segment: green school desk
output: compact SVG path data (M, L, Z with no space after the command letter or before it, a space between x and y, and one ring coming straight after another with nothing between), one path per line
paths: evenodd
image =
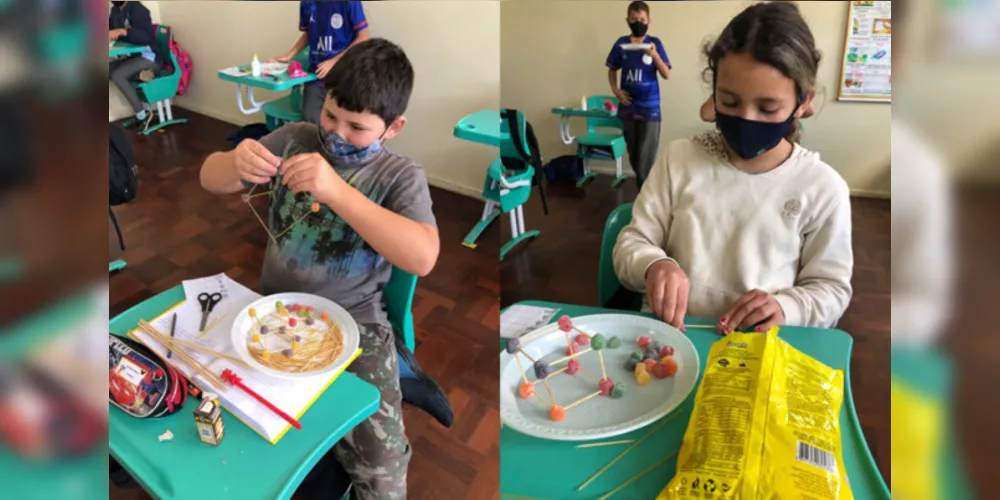
M147 49L147 46L141 46L121 41L117 41L109 45L109 58L111 58L133 54L138 54Z
M950 362L942 353L932 350L913 350L902 348L893 348L891 355L891 372L893 382L913 391L920 396L945 408L951 408L952 378L952 367ZM950 500L964 500L973 498L971 487L961 465L954 429L953 419L948 415L945 419L945 427L942 450L943 455L939 461L942 467L939 484L941 491L936 492L934 498L946 498Z
M258 88L269 91L280 92L317 80L316 74L308 73L303 77L291 78L287 72L276 75L254 77L250 74L239 76L226 73L229 67L218 71L217 75L219 79L231 82L236 84L236 92L237 102L241 112L248 115L258 113L267 102L259 102L255 100L254 89ZM250 64L235 67L240 71L250 72ZM244 89L251 107L245 106L243 99Z
M166 418L143 420L133 419L109 403L109 453L156 499L222 498L272 500L289 498L319 459L350 430L377 410L381 395L375 387L345 371L299 419L303 429L290 429L276 445L270 444L228 412L223 413L225 436L218 448L203 444L198 437L193 414L195 403L189 400L183 409ZM177 286L141 303L110 321L109 328L112 334L121 335L136 327L140 319L150 320L184 299L183 287ZM169 441L159 442L157 437L169 429L175 437Z
M455 125L453 133L456 138L495 147L499 147L504 140L510 140L509 133L501 132L501 123L502 119L498 110L480 110L464 117Z
M550 499L595 499L610 491L670 453L679 449L694 403L696 388L674 412L684 412L629 453L579 493L576 488L624 450L628 446L610 446L582 449L574 448L579 443L544 440L525 435L504 426L501 432L501 494ZM843 370L845 374L845 397L841 412L842 449L848 476L855 498L859 500L890 500L890 494L869 451L856 415L851 394L849 362L853 339L844 331L794 327L784 327L778 335L796 348L833 368ZM676 457L663 464L615 495L613 499L653 499L665 487L674 474L677 465ZM644 313L532 301L519 304L560 309L553 322L561 315L578 316L615 313L644 315ZM697 349L703 374L710 347L720 337L711 330L689 329L687 335ZM609 440L639 439L649 431L650 426ZM688 318L688 324L708 324L709 321Z

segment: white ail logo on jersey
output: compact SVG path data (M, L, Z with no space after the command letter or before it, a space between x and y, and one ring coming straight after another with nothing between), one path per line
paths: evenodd
M333 29L340 29L343 25L343 18L340 13L335 13L331 18L331 25Z

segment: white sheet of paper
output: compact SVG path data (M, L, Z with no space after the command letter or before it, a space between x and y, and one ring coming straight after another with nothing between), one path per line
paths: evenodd
M558 309L545 308L532 306L514 305L505 310L501 316L500 320L501 332L501 337L506 338L515 338L545 325L549 323L558 312Z

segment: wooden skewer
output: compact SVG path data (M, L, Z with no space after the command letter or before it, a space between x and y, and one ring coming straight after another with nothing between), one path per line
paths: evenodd
M172 350L178 346L198 351L202 353L220 358L245 367L251 367L246 362L239 358L215 351L197 343L186 341L179 339L174 339L170 342Z
M639 439L613 459L613 460L599 470L592 476L577 488L577 491L581 491L588 485L631 451L682 412L675 412L653 427L649 432Z
M567 410L594 397L601 394L601 391L597 391L578 400L565 407L566 411Z
M521 348L518 348L518 352L519 352L529 359L532 363L537 363L537 360L536 360Z
M530 335L526 336L520 338L522 346L529 342L548 334L549 333L558 326L557 323L552 323L542 328Z
M599 382L597 378L592 375L581 367L580 370L581 373L592 381L592 382L597 383Z
M249 204L248 205L255 216L265 229L268 235L275 244L277 244L276 238L274 236L271 232L270 229L257 212L253 205Z
M522 375L523 382L525 383L529 383L526 373L520 360L520 357L519 357L516 352L513 356L515 359Z
M684 327L687 328L694 328L713 329L717 327L714 325L691 325L685 324Z
M591 443L583 444L576 446L576 448L590 448L608 446L625 444L629 444L634 442L634 440L619 440L617 441L612 441L595 443Z
M551 403L542 396L539 392L535 391L534 393L537 398L547 407L551 407L553 403Z
M561 369L551 373L549 375L547 378L550 377L557 375L564 372L569 368L565 367ZM536 384L542 380L535 380L536 381L532 383Z
M543 380L548 392L551 399L553 405L557 404L556 403L556 399L550 385L549 386L548 380L547 378L543 379Z
M599 500L606 500L616 493L620 491L630 484L658 467L672 458L677 452L675 451L653 464L643 471L637 474L626 481L600 498Z
M306 211L302 216L295 220L285 228L282 232L275 236L276 238L281 236L293 228L299 223L314 212Z
M603 358L603 353L599 351L598 350L598 355L600 362L602 373L602 380L607 379L607 378L604 361Z
M582 351L580 351L572 355L567 356L558 359L549 363L552 365L558 364L586 353L592 351L592 348L589 348Z
M248 193L248 199L252 199L256 197L263 196L271 194L274 190L260 193L252 194L252 195Z
M192 356L183 350L179 350L174 353L199 374L203 376L208 383L220 390L225 390L225 385L220 377L211 372L207 367ZM149 335L162 344L165 345L169 342L168 337L161 333L154 327L144 320L140 320L139 325L142 330Z
M205 335L209 331L216 327L220 323L224 316L217 317L212 320L207 324L205 329L201 331L198 335L199 338Z

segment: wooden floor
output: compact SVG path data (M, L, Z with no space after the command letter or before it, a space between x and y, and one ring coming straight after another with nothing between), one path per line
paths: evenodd
M457 415L454 427L447 430L421 412L406 409L405 419L413 450L409 478L410 498L427 499L452 498L499 499L498 327L499 321L499 229L486 232L475 251L460 246L464 233L476 222L482 206L474 200L436 189L431 190L443 245L435 272L419 281L413 309L418 347L415 354L421 365L445 387ZM116 208L128 249L124 256L129 267L110 276L112 316L185 280L223 272L246 286L256 289L267 235L237 195L222 199L200 189L198 171L203 159L211 152L230 148L226 139L236 127L179 109L176 114L190 118L190 122L147 137L135 136L134 141L141 179L136 201ZM145 498L145 494L118 492L112 498Z
M534 196L525 209L526 229L539 229L540 237L508 254L501 267L502 303L504 307L522 300L537 299L566 303L597 306L597 273L604 222L613 207L634 200L637 191L631 178L615 189L609 189L610 176L599 176L582 190L572 186L553 187L548 193L549 216L544 215L538 198ZM856 409L866 438L883 477L888 481L890 466L890 414L889 391L890 369L890 201L858 198L852 200L854 232L855 271L853 277L854 295L849 308L837 327L852 334L855 341L851 365L851 380ZM504 226L502 238L509 238L509 227Z

